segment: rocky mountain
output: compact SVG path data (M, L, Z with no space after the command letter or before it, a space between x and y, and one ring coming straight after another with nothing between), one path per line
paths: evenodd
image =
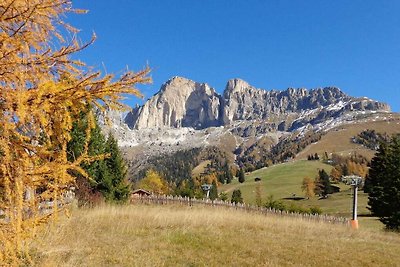
M106 116L111 119L111 126L103 123L104 119L100 115L99 120L105 131L112 131L117 138L127 160L132 173L144 168L152 158L194 148L216 147L225 154L229 162L251 166L262 167L272 160L284 160L288 157L293 157L308 145L316 141L324 134L331 130L346 124L365 123L372 121L390 121L390 108L387 104L375 101L365 97L361 98L351 97L335 87L328 87L309 90L303 88L297 89L291 88L282 91L257 89L241 79L233 79L228 81L224 91L220 94L206 83L200 83L181 77L174 77L163 84L160 90L143 105L134 108L126 114L110 112Z
M222 124L223 114L223 105L221 96L215 92L215 90L205 83L199 83L186 79L178 77L174 77L161 86L161 90L142 106L134 109L127 115L125 121L130 128L137 129L164 127L169 127L178 128L182 127L203 128L214 126L218 126Z
M202 129L210 127L231 125L233 122L240 121L262 120L276 123L279 130L294 130L309 123L314 124L330 118L336 118L348 111L390 111L389 105L365 98L359 99L348 96L337 87L328 87L309 90L302 88L298 89L290 88L284 91L257 89L241 79L233 79L228 82L222 95L217 94L215 90L205 83L199 83L180 77L174 77L165 83L159 92L146 102L143 106L135 108L126 115L125 122L129 128L138 130L147 128L170 127L174 128L189 127L196 129Z

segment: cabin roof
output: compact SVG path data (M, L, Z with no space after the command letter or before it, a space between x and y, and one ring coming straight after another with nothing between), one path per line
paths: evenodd
M140 193L139 194L141 193L149 195L151 195L151 192L148 191L143 189L137 189L133 191L132 194Z

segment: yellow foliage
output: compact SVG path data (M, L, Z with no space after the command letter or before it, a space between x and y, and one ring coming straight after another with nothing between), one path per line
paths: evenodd
M19 265L24 255L24 241L35 232L35 226L57 214L58 203L63 203L63 197L74 183L74 178L70 173L74 171L87 175L79 166L83 162L89 162L96 159L87 155L87 145L84 153L73 162L68 162L66 151L73 119L82 110L89 105L95 106L101 110L108 109L121 109L125 106L119 103L124 93L140 95L134 84L149 83L148 67L138 73L128 72L116 80L111 74L103 77L98 73L94 73L88 70L83 63L71 59L70 55L83 49L88 45L79 45L76 39L65 40L57 29L64 26L64 31L77 32L74 28L65 23L59 18L68 12L82 12L72 9L70 1L58 0L2 0L0 4L0 149L0 209L4 214L4 218L0 220L0 262L9 265ZM42 202L50 200L54 202L52 215L45 215L37 209ZM90 113L89 126L93 128L93 118ZM32 194L40 189L41 194ZM89 127L87 138L91 138Z
M141 180L139 182L137 186L139 188L144 189L156 194L168 194L169 192L168 184L164 178L157 172L151 169L146 172L146 176Z
M365 164L356 163L356 162L350 160L346 160L348 161L346 162L348 170L350 174L357 175L363 177L364 177L367 175L368 171L368 166Z
M302 186L302 190L304 191L307 198L314 197L315 195L314 191L316 187L314 180L308 177L306 177L303 179Z
M218 178L216 173L208 173L210 174L200 175L202 176L197 176L193 178L194 185L197 187L199 187L203 184L211 184L214 182L217 184L219 184Z
M339 181L342 176L342 172L341 169L334 167L336 168L333 168L330 174L330 177L333 179L331 180L338 181Z

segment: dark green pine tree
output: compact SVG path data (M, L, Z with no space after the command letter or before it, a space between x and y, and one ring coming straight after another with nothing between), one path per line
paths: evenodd
M92 129L89 143L88 148L88 154L91 156L96 156L101 155L105 153L105 143L106 141L104 136L101 131L100 127L96 123L95 127L96 128ZM103 161L99 160L90 163L83 166L86 171L89 175L91 177L98 183L101 181L100 176L103 179L109 179L106 168Z
M315 182L316 186L315 191L316 194L321 195L325 197L329 194L333 193L333 191L329 177L329 176L324 169L323 169L319 171L319 174Z
M110 180L105 182L103 185L105 190L105 195L108 200L114 200L112 201L122 202L128 199L131 190L128 182L126 181L127 169L125 162L119 149L117 141L111 133L110 133L107 140L105 148L105 153L109 155L104 161L107 169Z
M210 193L209 198L212 200L214 200L218 198L218 187L216 181L213 181L212 186L210 190Z
M231 171L227 162L226 162L223 168L224 173L226 182L226 184L232 183L231 182L233 178L233 175Z
M82 168L86 171L90 178L89 183L81 183L77 185L77 196L88 194L80 194L79 190L90 191L94 194L99 191L107 201L115 201L120 202L126 200L131 190L125 181L126 172L126 168L117 145L116 139L112 138L106 141L105 136L103 135L99 126L96 121L94 128L91 131L88 147L88 154L91 156L96 156L108 153L111 158L104 159L82 164ZM81 113L80 117L73 123L73 127L71 131L71 139L67 146L67 157L71 162L82 154L86 140L86 130L88 126L87 115L87 111ZM77 182L85 180L80 174L76 173ZM91 200L83 199L83 203Z
M373 214L379 217L381 222L385 224L386 228L394 230L400 230L400 138L399 136L393 137L389 145L382 143L379 148L374 158L372 159L369 174L370 185L369 186L368 209L370 209Z
M368 209L374 214L379 217L384 217L386 213L384 211L386 204L382 201L384 198L384 184L386 179L389 166L389 149L387 145L383 143L381 143L377 152L374 157L371 161L371 165L368 176L369 178L369 186Z
M89 176L89 180L81 175L82 174L73 172L76 177L76 187L75 194L78 200L78 205L91 205L95 204L101 200L102 196L99 191L98 186L98 181L107 177L106 168L104 168L104 162L100 161L94 161L89 163L83 163L81 166ZM67 145L67 157L69 161L73 161L79 157L83 152L86 140L86 130L88 126L87 115L89 111L88 110L81 112L78 118L75 118L71 132L71 139ZM96 122L95 127L91 131L88 147L88 154L91 156L96 156L104 154L105 148L105 138Z
M364 183L363 189L364 193L370 193L371 187L371 178L370 180L368 173L365 178Z
M220 183L223 184L225 183L226 178L224 173L218 173L217 178Z
M243 169L242 168L239 170L238 177L238 181L241 183L245 182L245 174Z
M232 194L231 203L235 203L235 204L239 203L243 203L243 200L242 195L240 189L235 189L237 190L234 190Z

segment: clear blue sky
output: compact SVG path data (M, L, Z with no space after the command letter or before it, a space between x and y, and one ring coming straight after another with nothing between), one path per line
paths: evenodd
M69 15L67 21L81 30L80 38L87 41L93 31L97 34L97 42L76 57L100 70L104 70L103 63L108 73L120 73L128 65L131 70L138 70L148 63L152 69L153 84L140 87L146 98L151 97L167 79L173 76L182 76L200 82L207 82L219 92L223 90L228 79L241 78L258 88L283 90L289 87L299 87L312 88L328 86L337 86L352 96L365 96L389 103L394 111L400 111L400 0L377 1L373 0L302 0L162 0L122 0L114 1L96 0L88 1L73 1L74 7L90 10L87 15ZM143 103L132 98L129 103Z

